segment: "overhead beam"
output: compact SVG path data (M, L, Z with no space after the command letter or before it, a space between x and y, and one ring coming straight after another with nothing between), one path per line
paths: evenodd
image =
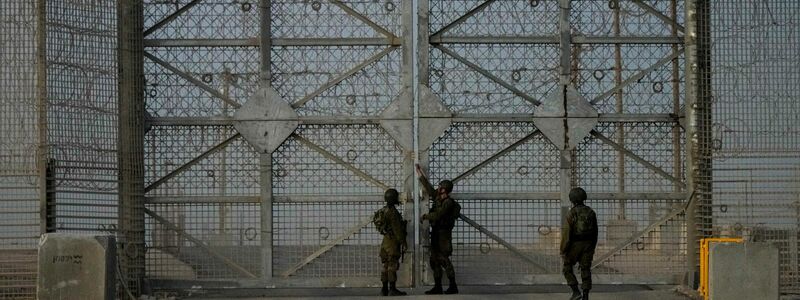
M146 204L154 205L165 204L218 204L222 203L233 204L255 204L260 203L260 196L154 196L145 198ZM274 195L274 203L330 203L383 202L383 194L339 195L318 195L293 194L289 195ZM453 198L461 200L493 200L497 201L512 200L549 200L558 201L560 192L516 192L506 193L496 192L484 193L466 192L464 193L453 193ZM587 199L592 200L686 200L686 192L642 193L621 193L611 192L609 193L587 193Z
M247 277L253 278L257 278L257 276L225 256L220 254L203 242L192 235L161 216L150 210L145 207L144 212L156 220L163 225L179 234L179 235L187 239L206 251L213 257L216 258L237 272Z
M207 117L151 117L146 120L147 124L154 126L228 126L233 125L234 119L230 117L209 116ZM301 116L299 119L299 124L314 125L339 124L347 125L350 124L380 124L380 120L408 120L406 119L396 119L382 118L378 116ZM670 114L655 114L601 113L598 117L598 122L634 122L638 123L645 122L677 122L685 116ZM452 118L453 123L470 122L532 122L535 114L467 114L455 114ZM297 119L287 119L285 120L274 120L277 121L298 121Z
M402 43L389 41L384 38L273 38L270 43L274 46L400 46ZM144 39L144 47L256 47L260 46L260 42L258 38L250 38L246 39Z
M429 43L434 44L560 44L560 36L556 35L546 35L544 36L439 36L430 38ZM666 36L662 37L632 36L622 36L618 37L610 36L574 36L572 39L573 44L659 44L676 44L680 45L684 43L683 37Z

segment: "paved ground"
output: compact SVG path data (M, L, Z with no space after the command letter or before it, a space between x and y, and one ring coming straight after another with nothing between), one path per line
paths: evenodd
M570 294L564 292L565 286L504 286L500 287L494 286L465 286L460 288L462 294L456 295L442 295L432 296L423 294L424 289L402 289L411 295L400 298L403 299L507 299L511 300L518 299L539 300L568 299ZM375 295L380 291L376 289L351 289L296 289L262 290L213 291L203 295L193 295L193 299L217 300L234 298L239 299L306 299L310 300L335 299L369 299L382 298ZM639 300L644 299L683 300L690 299L673 291L674 287L670 286L608 285L610 286L599 286L593 291L591 299L596 300Z

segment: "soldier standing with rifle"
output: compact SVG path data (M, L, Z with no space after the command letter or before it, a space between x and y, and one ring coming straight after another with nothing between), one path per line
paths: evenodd
M562 235L560 252L563 259L563 273L573 293L570 300L588 300L590 290L592 286L591 275L591 266L598 238L598 228L596 214L592 209L583 203L587 198L586 192L581 188L573 188L569 194L569 198L573 205L566 217L565 223L562 231ZM578 282L573 270L573 267L577 262L581 270L582 287L583 293L578 289Z
M447 179L440 182L438 188L434 189L417 163L416 170L419 176L419 180L425 191L429 197L435 197L433 204L428 213L423 215L421 221L428 220L431 226L430 239L430 266L433 271L435 284L431 290L425 292L425 294L457 294L458 290L455 278L455 272L449 257L452 253L452 231L456 220L460 215L460 206L455 200L450 197L453 187L453 183ZM449 285L448 289L443 291L442 284L443 268L449 280Z
M407 237L406 224L396 207L399 203L399 192L395 189L389 189L385 191L384 198L386 205L375 213L373 217L373 222L383 238L379 254L383 265L381 276L382 285L381 296L400 296L407 294L396 289L397 271L400 265L400 261L407 248L406 235Z

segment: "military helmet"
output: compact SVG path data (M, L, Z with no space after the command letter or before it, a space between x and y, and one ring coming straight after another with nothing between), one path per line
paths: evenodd
M448 193L452 192L453 188L453 184L452 181L448 180L443 180L439 183L439 187L442 188L444 188L447 193Z
M587 199L587 195L584 189L583 189L579 187L575 187L577 188L572 188L569 194L569 198L572 203L575 204L583 204L583 202Z
M392 188L386 190L384 195L384 199L386 203L391 205L395 205L399 204L399 194L397 190Z

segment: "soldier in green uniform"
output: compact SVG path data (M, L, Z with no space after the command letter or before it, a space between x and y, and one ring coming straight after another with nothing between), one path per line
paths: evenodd
M566 217L565 223L562 229L560 253L563 259L563 273L573 293L570 300L588 300L590 290L592 286L591 275L591 266L593 257L597 243L598 235L598 226L595 212L589 207L583 204L587 197L586 192L581 188L574 188L570 191L569 198L573 205ZM580 265L583 294L578 288L578 282L574 273L573 268L576 263Z
M440 182L438 188L435 190L423 173L419 165L416 166L420 182L428 196L435 197L433 204L428 213L423 215L421 221L428 220L431 226L430 239L430 266L433 271L435 284L431 290L425 292L425 294L457 294L458 290L455 278L455 272L452 263L449 258L452 253L452 231L456 220L460 214L460 205L448 195L452 192L453 184L450 180L444 180ZM448 289L443 291L442 284L443 269L449 279L449 285Z
M393 189L389 189L385 191L384 198L386 205L374 214L373 221L377 229L383 236L383 238L379 254L383 265L381 276L382 286L381 295L386 296L400 296L407 294L396 289L397 271L399 269L401 256L407 249L406 235L407 237L406 224L396 207L399 203L399 194L397 190Z

